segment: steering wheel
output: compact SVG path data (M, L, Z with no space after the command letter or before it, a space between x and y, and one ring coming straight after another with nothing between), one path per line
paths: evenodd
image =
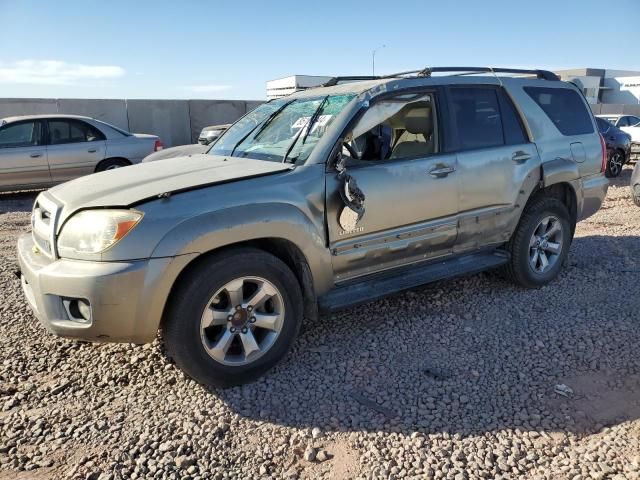
M348 152L352 159L358 159L358 155L354 148L348 143L347 142L343 142L343 148L345 148Z

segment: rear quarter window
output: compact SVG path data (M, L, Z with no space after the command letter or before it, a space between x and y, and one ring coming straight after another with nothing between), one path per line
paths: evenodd
M574 90L563 88L535 87L524 87L525 92L529 95L544 112L562 134L566 136L589 134L594 132L590 113L580 95Z

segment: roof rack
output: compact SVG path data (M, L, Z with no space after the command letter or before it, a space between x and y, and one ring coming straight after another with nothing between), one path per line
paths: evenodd
M480 67L428 67L418 70L412 70L381 76L341 76L333 77L320 86L326 87L333 86L343 82L399 78L412 76L419 77L429 77L434 73L458 72L457 75L471 75L479 73L489 73L493 74L500 73L510 73L520 75L535 75L537 78L552 81L559 81L560 79L556 74L548 70L536 69L527 69Z
M337 76L333 77L326 82L321 85L323 87L327 87L336 85L343 82L359 81L372 80L377 80L385 77L375 76Z
M527 69L480 67L427 67L423 69L403 72L387 75L382 78L390 78L406 76L414 74L419 77L430 77L432 73L451 72L461 72L461 74L492 73L510 73L524 75L534 75L538 78L553 81L557 81L561 79L554 73L550 71L538 69Z

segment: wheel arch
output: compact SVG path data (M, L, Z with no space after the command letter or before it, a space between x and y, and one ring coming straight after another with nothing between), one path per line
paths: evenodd
M214 258L232 254L236 251L240 251L244 248L250 248L260 250L270 254L281 260L290 268L300 285L303 296L305 318L314 319L318 317L317 297L314 285L314 277L306 257L300 248L294 243L288 239L275 237L263 237L247 240L243 240L206 251L197 256L184 266L172 283L164 305L161 324L164 323L167 310L176 291L181 282L185 281L193 271L199 267L202 263Z
M98 172L100 166L108 161L113 160L120 160L127 163L128 165L132 165L132 162L127 159L128 158L117 156L112 156L103 159L97 163L94 169L94 172Z
M531 194L525 206L525 210L528 205L535 201L541 197L549 197L558 199L564 204L568 211L570 216L569 220L571 225L571 238L573 238L578 217L578 198L574 184L569 181L560 181L556 183L547 184L541 183Z

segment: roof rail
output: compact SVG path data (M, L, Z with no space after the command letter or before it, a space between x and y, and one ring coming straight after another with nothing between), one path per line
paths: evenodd
M508 73L528 75L534 75L538 78L553 81L557 81L561 79L554 73L550 71L538 69L525 69L481 67L426 67L426 69L404 72L389 75L386 77L394 77L415 74L418 76L430 77L432 73L449 72L465 72L470 74L479 73Z
M385 77L375 76L336 76L338 77L333 77L326 82L321 85L323 87L327 87L336 85L341 82L358 81L373 80L377 80Z

